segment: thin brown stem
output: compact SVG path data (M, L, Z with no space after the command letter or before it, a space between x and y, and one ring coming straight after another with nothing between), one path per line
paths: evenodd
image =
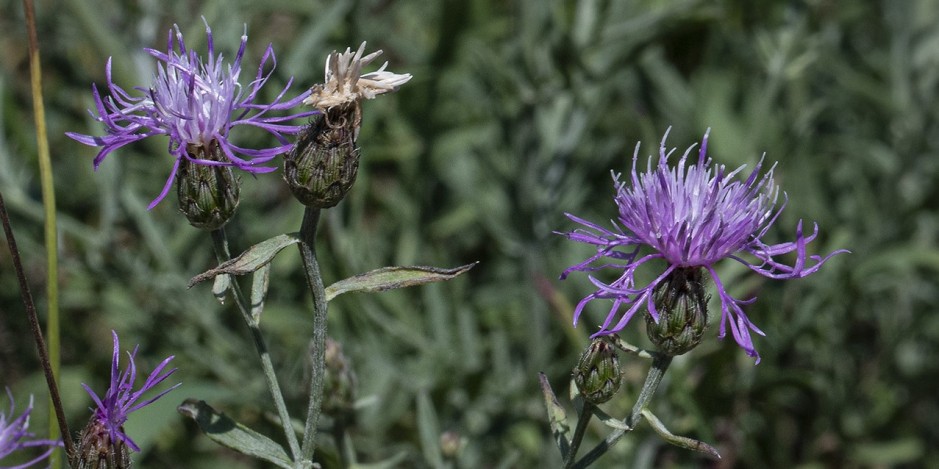
M35 306L22 264L2 194L0 192L0 216L10 252L24 305L36 345L40 361L47 383L61 434L65 445L66 454L74 454L74 447L70 437L70 433L62 405L55 377L53 373Z

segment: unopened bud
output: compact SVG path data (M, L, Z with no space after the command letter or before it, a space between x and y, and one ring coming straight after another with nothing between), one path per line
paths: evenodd
M344 354L340 343L328 337L326 341L325 360L324 395L323 409L324 413L338 419L351 418L354 406L357 383L357 378L347 358Z
M442 456L449 460L455 459L461 451L465 443L464 439L459 432L453 431L444 431L440 436L440 447Z
M659 316L657 323L650 313L646 313L647 334L652 343L656 345L661 352L671 356L682 355L699 344L706 329L708 320L707 303L708 299L702 281L702 268L688 268L686 269L677 269L655 288L653 300Z
M180 211L185 215L192 226L206 230L214 230L222 227L234 214L239 202L239 182L230 166L212 166L195 163L182 158L177 173L177 192ZM212 161L223 161L220 148L213 141L208 148L192 146L189 153L195 158Z
M71 467L81 469L126 469L131 467L130 449L121 439L112 440L107 429L94 414L81 433L75 451L69 458Z
M361 121L361 109L358 102L354 101L331 109L322 114L315 116L312 123L301 132L297 143L285 157L284 177L294 196L306 206L317 208L326 208L334 206L345 197L355 181L359 165L360 150L356 143Z
M604 403L612 398L619 389L622 381L622 375L616 350L606 337L598 337L591 342L582 355L578 364L573 373L573 379L581 393L587 401L596 404Z

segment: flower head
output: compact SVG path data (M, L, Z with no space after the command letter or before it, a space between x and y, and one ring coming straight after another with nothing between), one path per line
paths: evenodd
M311 87L311 95L306 97L303 102L325 112L331 108L365 99L372 99L378 95L394 91L412 78L412 74L396 74L385 70L389 62L384 63L377 71L360 75L362 67L370 63L382 54L381 49L363 57L366 44L364 41L354 54L349 47L344 53L334 52L327 57L325 72L325 83Z
M729 172L706 157L708 130L703 139L696 163L687 161L693 145L682 155L675 168L668 168L667 161L673 150L666 152L665 143L668 131L661 142L658 162L654 167L650 156L645 172L637 172L638 144L635 151L629 185L614 175L619 226L610 230L570 214L568 218L587 228L564 233L569 239L597 246L597 254L563 271L562 280L572 271L592 271L614 267L623 273L608 285L590 276L597 290L581 300L575 309L574 320L576 324L586 304L595 299L610 299L614 302L596 337L621 331L644 304L655 323L660 320L653 291L677 272L685 276L688 269L705 269L713 279L721 304L720 338L724 338L728 324L736 341L749 355L758 358L749 331L765 335L744 313L742 306L756 299L737 300L728 293L713 267L720 260L728 258L739 262L758 274L775 279L801 278L814 273L833 255L847 251L837 250L824 257L806 254L806 245L815 239L818 233L817 224L809 237L804 235L802 221L797 224L794 241L770 245L761 241L786 205L775 208L779 191L773 180L773 167L760 177L762 159L744 182L735 179L745 166ZM634 276L638 268L656 259L663 259L667 265L665 270L647 285L636 287ZM783 264L777 257L795 252L795 262L791 265ZM643 247L651 248L652 253L640 253ZM748 261L742 254L755 258L756 262ZM602 266L593 264L604 259Z
M100 439L106 436L111 447L123 444L135 451L140 450L136 443L123 431L123 425L131 413L150 404L180 385L177 384L161 392L149 399L140 401L144 394L158 385L176 371L176 368L163 372L175 356L166 357L150 374L143 385L136 391L132 391L137 375L135 360L138 347L128 354L129 360L127 368L120 372L118 368L120 355L119 342L116 332L112 331L113 343L110 384L105 394L101 398L85 384L81 384L92 398L96 405L93 416L82 435L81 447L95 446L100 447ZM90 441L92 436L99 441Z
M33 396L29 396L29 404L19 417L14 418L16 408L13 402L13 395L7 387L7 396L10 400L10 415L0 412L0 461L17 451L27 448L50 447L40 455L29 461L7 469L24 469L47 458L57 446L62 446L62 441L43 440L35 439L33 434L29 432L29 415L33 410Z
M386 71L387 61L377 71L360 75L362 67L367 65L381 54L380 50L362 57L366 45L364 41L354 54L349 47L343 54L334 52L327 57L324 83L313 86L308 97L303 102L314 107L321 113L302 131L294 148L285 155L284 178L296 198L307 207L324 208L335 206L346 196L356 179L361 153L357 143L362 117L361 101L394 91L412 78L410 74L397 74Z
M107 62L106 73L109 96L103 99L96 86L92 88L97 111L90 114L106 126L106 135L94 136L68 132L68 136L86 145L103 147L94 160L95 169L114 150L133 142L157 135L169 136L169 152L175 159L174 167L161 192L150 204L149 209L160 202L168 193L181 162L210 166L234 167L250 173L266 173L276 169L262 164L289 150L292 145L284 136L298 133L302 126L287 125L286 121L314 114L310 112L291 115L269 116L270 111L282 111L297 106L309 93L284 101L290 81L271 104L254 103L261 89L270 78L273 68L265 76L264 67L268 59L277 62L270 44L261 60L254 80L245 89L239 82L242 59L246 50L247 34L242 35L240 47L232 64L226 64L221 54L216 56L211 30L206 23L208 57L204 60L193 50L187 49L178 26L169 32L167 52L144 49L161 63L149 89L137 87L141 95L133 96L112 81L111 59ZM237 146L229 140L230 131L237 126L250 126L262 129L275 137L280 145L264 149L250 149Z

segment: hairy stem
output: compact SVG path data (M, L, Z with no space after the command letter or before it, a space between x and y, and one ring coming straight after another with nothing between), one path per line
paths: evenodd
M318 208L306 207L300 231L300 241L299 246L308 284L313 296L313 307L312 368L309 399L309 404L302 445L302 455L305 460L311 460L314 453L316 432L321 410L325 371L325 346L327 322L327 308L323 281L316 256L315 247L316 230L320 213Z
M577 452L582 442L587 427L593 416L594 404L584 400L582 410L579 416L571 442L569 452L565 461L564 466L566 469L572 467L576 457Z
M254 344L260 358L263 371L288 442L293 460L298 461L300 457L300 447L295 433L291 425L291 421L273 367L268 349L260 330L258 322L252 317L249 304L242 292L238 283L233 278L230 283L230 288L236 304L251 333ZM217 259L220 264L231 258L226 235L223 227L212 231L212 237Z

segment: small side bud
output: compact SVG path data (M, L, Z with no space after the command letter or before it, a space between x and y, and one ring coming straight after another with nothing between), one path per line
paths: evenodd
M465 440L459 432L449 430L442 433L439 438L441 454L446 460L456 460L465 445Z
M131 467L130 448L120 439L112 440L109 435L109 431L94 414L81 433L74 454L70 456L70 466L74 468L91 469L126 469Z
M601 404L611 399L619 389L622 381L622 374L616 350L606 337L598 337L586 348L573 372L573 380L586 400L594 404Z
M681 355L698 346L707 327L708 316L707 305L708 297L705 292L702 280L702 269L698 268L676 269L665 281L658 285L653 293L653 300L659 315L657 323L650 313L646 313L647 334L652 343L656 345L661 352L671 356Z
M359 165L360 150L357 146L357 139L361 122L361 109L357 101L331 108L331 109L315 117L309 126L302 131L297 143L285 157L284 177L294 196L306 206L317 208L326 208L334 206L345 197L355 181Z
M328 337L326 341L325 360L326 371L324 379L323 402L323 411L335 419L350 420L353 414L357 382L357 378L347 358L344 354L340 343Z
M234 214L239 202L240 186L239 182L230 166L211 166L195 163L183 158L180 163L177 173L177 190L179 209L185 215L192 226L209 231L221 228ZM189 153L195 158L213 161L223 161L217 144L213 142L209 148L192 146Z

